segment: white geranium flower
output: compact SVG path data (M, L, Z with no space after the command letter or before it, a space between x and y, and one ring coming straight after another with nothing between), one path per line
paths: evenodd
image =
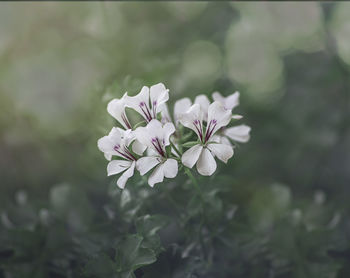
M107 106L107 110L109 114L113 116L125 129L131 129L131 126L129 121L126 115L125 110L126 104L126 100L128 97L127 93L125 93L121 99L114 99L109 102Z
M162 107L169 98L169 93L168 95L169 90L165 88L165 86L161 83L154 85L149 88L146 86L143 87L138 95L132 97L128 96L126 98L126 106L131 108L138 112L146 121L148 124L152 119L156 119L158 112L161 112Z
M145 174L155 167L155 169L149 177L148 182L152 188L155 184L163 181L164 177L169 178L173 178L177 175L178 171L178 164L176 160L169 157L168 159L165 147L170 144L170 137L175 131L175 126L171 123L167 123L163 126L161 122L155 119L153 119L148 123L146 127L140 127L135 130L135 136L142 144L146 146L153 151L154 155L140 158L137 162L136 166L141 175Z
M129 147L131 143L135 138L131 129L125 131L121 129L113 127L108 136L101 137L98 141L98 148L103 152L108 160L111 160L112 156L117 156L123 159L109 161L107 169L108 176L118 174L124 172L117 181L117 185L122 189L124 188L127 181L134 173L137 158L130 152Z
M188 111L192 104L192 102L189 98L185 97L175 102L174 109L173 117L175 125L176 126L178 125L180 116ZM210 104L210 102L207 96L203 95L198 95L195 99L195 104L199 104L201 109L201 112L203 115L204 120L206 121L208 108ZM165 104L161 107L162 123L171 122L172 122L169 110L166 104Z
M218 101L227 109L232 111L233 109L239 105L239 100L240 94L237 90L236 92L226 97L222 96L219 92L214 92L212 95L212 97L214 101ZM234 119L241 119L242 117L241 115L235 114L231 116Z
M211 175L215 172L217 166L214 158L215 156L222 161L226 163L233 155L233 150L232 146L215 142L212 139L216 132L221 128L227 125L231 121L232 115L230 110L225 109L223 105L219 102L216 101L208 106L207 122L205 130L202 123L205 116L201 111L201 108L199 104L195 104L184 114L180 118L180 123L185 126L193 130L197 135L200 142L185 152L182 156L182 163L187 167L191 168L196 164L199 173L206 176Z
M176 125L179 121L180 117L184 114L190 109L192 105L192 101L188 98L187 97L179 100L175 102L174 109L174 118ZM199 105L200 109L201 116L204 121L207 121L208 114L208 108L210 104L208 97L202 94L196 97L194 103Z
M229 139L239 142L244 143L248 142L250 138L250 134L251 128L246 125L238 125L238 126L227 128L223 128L219 134L215 135L214 141L229 145L232 145ZM226 109L231 110L239 105L239 99L240 95L238 91L226 97L222 96L219 92L215 92L211 95L214 101L219 101ZM237 114L232 116L233 119L241 119L243 116Z
M190 99L186 97L187 98L183 98L175 102L174 109L173 117L175 125L176 126L178 125L179 121L179 116L184 113L191 107L192 103ZM162 105L160 109L161 109L162 123L164 124L168 122L172 122L172 118L171 118L169 110L167 105L165 104L163 105Z

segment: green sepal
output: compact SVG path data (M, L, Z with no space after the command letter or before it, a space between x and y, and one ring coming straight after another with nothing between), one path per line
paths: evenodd
M199 144L199 142L197 141L189 141L191 142L187 142L181 145L184 147L189 148L195 145Z
M156 116L156 119L161 122L162 118L161 112L158 112Z
M144 121L142 121L138 123L133 127L134 130L139 127L144 125L145 124L147 123Z

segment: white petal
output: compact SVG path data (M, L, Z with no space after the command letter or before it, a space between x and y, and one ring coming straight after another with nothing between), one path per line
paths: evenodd
M201 109L202 116L204 121L207 121L208 117L208 108L210 104L210 102L207 96L202 94L203 95L198 95L195 99L194 103L200 105Z
M147 147L148 146L144 145L137 140L135 140L132 146L132 151L137 154L140 155L142 155L146 149Z
M218 143L221 143L222 138L223 137L219 135L216 135L212 136L212 137L210 141Z
M109 137L107 136L103 136L102 138L98 139L97 144L97 146L101 152L105 152L103 153L110 152L112 149L113 151L113 143Z
M213 143L212 144L208 144L207 148L219 159L225 163L233 156L233 148L225 144L221 144Z
M117 181L117 183L118 187L122 189L124 188L127 181L132 175L133 177L135 166L135 161L133 161L129 169L122 174Z
M116 142L117 143L119 143L121 140L123 134L122 132L123 130L117 127L113 127L109 133L108 135L111 139L112 140Z
M161 105L160 104L159 108L161 115L161 122L164 124L168 122L171 122L171 118L168 107L166 103L165 103Z
M169 90L161 83L159 83L150 87L150 93L151 105L152 103L152 106L155 101L158 107L166 102L169 98L169 93L168 95ZM161 110L157 111L158 112Z
M233 148L233 145L232 144L228 138L224 136L220 136L221 138L221 143L229 146Z
M186 113L180 115L179 118L180 123L184 126L193 130L198 136L200 139L200 132L204 132L202 131L198 131L198 130L195 125L194 126L195 121L199 121L201 127L202 125L202 119L203 115L202 115L200 106L199 104L195 104L191 106Z
M135 96L131 96L133 97L127 96L125 99L125 104L126 106L131 108L138 112L139 114L147 120L147 118L144 114L140 106L141 103L144 103L147 107L148 111L149 109L149 89L147 86L143 86L140 92Z
M184 165L189 168L192 168L198 160L203 148L202 146L198 144L192 147L185 152L183 154L181 159L182 159L183 166Z
M158 120L157 119L153 119L146 125L147 131L152 138L157 137L157 138L162 139L164 138L164 132L162 123ZM168 124L172 125L171 123ZM166 125L168 125L167 123Z
M105 153L114 153L114 146L121 143L121 136L119 132L118 132L116 128L113 128L111 132L110 132L108 136L105 136L99 139L97 143L99 150Z
M201 108L204 110L208 110L208 108L210 104L210 102L207 96L202 94L203 95L198 95L195 99L194 103L196 104L200 104Z
M175 122L178 122L180 116L188 111L192 104L191 100L188 98L183 98L175 102L174 109L174 118Z
M143 157L137 160L136 165L137 170L139 171L141 175L143 175L160 163L160 159L158 157L154 157Z
M122 138L120 131L121 129L113 127L108 136L105 136L99 139L97 143L99 149L106 154L107 154L107 159L111 155L116 155L122 157L119 153L114 150L114 146L119 145L122 147L124 146L125 142Z
M134 132L137 140L143 145L144 145L148 147L153 148L153 145L151 143L152 138L147 127L138 127Z
M250 133L251 129L249 126L245 125L240 125L234 127L228 128L224 130L224 134L231 139L236 141L244 143L249 141L250 137Z
M127 169L131 166L132 162L131 161L123 160L114 160L110 162L109 162L107 166L107 170L108 176L114 175L126 170Z
M232 119L234 119L238 120L243 118L243 116L242 115L234 114L233 116L232 114Z
M148 155L146 156L158 156L159 158L159 153L153 149L151 148L147 148L146 154Z
M167 146L171 143L170 142L169 139L171 135L175 132L175 127L173 123L167 123L163 126L162 131L163 129L163 136L162 136L164 140L164 145Z
M164 175L166 178L172 178L176 177L176 176L178 172L178 164L176 160L174 159L168 159L163 163L163 167Z
M108 113L116 119L117 119L119 123L121 123L125 128L125 125L122 119L122 118L121 114L124 112L125 104L123 100L119 99L113 99L108 103L107 108Z
M225 97L224 97L218 92L213 92L212 97L214 101L217 101L223 104L225 103Z
M240 95L238 91L236 91L236 92L225 98L218 92L214 92L212 95L214 101L219 101L225 108L226 109L231 110L237 106L239 105L239 97Z
M232 94L226 98L226 101L224 105L226 109L232 110L234 108L239 105L239 100L240 94L237 90L236 92Z
M228 138L225 136L219 135L217 134L211 137L210 141L218 143L227 145L233 147L233 146Z
M155 184L163 181L164 179L164 174L163 167L164 167L163 163L162 163L158 165L149 177L148 182L151 187L155 186L153 185Z
M133 130L132 132L132 129L123 130L119 128L117 128L119 131L121 135L122 141L121 145L129 146L132 141L135 140L135 135Z
M127 93L125 93L121 99L114 99L109 102L107 106L107 110L109 114L113 116L122 126L126 129L130 128L130 124L125 113L125 109L126 105L125 100L128 96L127 97Z
M209 125L210 121L214 120L216 121L216 125L212 133L212 135L218 130L222 127L227 125L231 122L232 114L230 110L225 109L223 105L219 102L216 101L210 105L208 109L208 123Z
M112 158L112 154L106 153L104 153L104 158L105 156L106 160L110 161Z
M196 165L197 169L197 170L201 175L208 176L212 175L215 171L217 166L214 158L210 151L206 148L203 148Z
M161 122L155 119L153 119L148 123L146 127L140 127L135 130L135 135L138 141L142 144L156 151L158 151L152 142L152 139L157 138L162 149L165 151L165 146L170 144L169 143L169 138L172 133L174 133L175 129L174 125L171 123L167 123L163 126Z

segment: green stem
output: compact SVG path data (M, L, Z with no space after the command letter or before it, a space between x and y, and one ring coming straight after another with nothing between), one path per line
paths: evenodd
M196 179L191 172L191 170L189 168L185 167L184 166L184 170L187 175L188 176L195 187L200 197L203 198L202 193L202 192L198 183Z
M180 157L182 156L182 154L177 148L173 142L172 143L170 139L170 144L171 146Z
M190 168L184 167L184 170L187 175L188 176L195 187L200 198L201 209L200 210L200 219L201 217L199 228L199 242L201 246L201 248L203 252L204 257L207 261L208 256L208 252L204 241L203 236L202 230L205 223L204 206L204 200L202 192L198 183L196 179L191 172Z

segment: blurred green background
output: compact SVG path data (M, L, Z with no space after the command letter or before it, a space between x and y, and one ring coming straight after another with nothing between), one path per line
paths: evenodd
M348 277L349 246L350 140L350 3L283 3L132 2L71 3L45 2L41 3L0 3L0 214L0 277L17 277L20 265L28 277L79 277L67 274L74 266L56 263L45 253L49 264L23 247L37 235L44 239L40 226L50 214L56 215L72 229L62 231L61 237L72 241L75 232L89 234L92 226L112 211L105 206L110 202L118 204L121 193L113 189L114 179L106 177L106 161L97 148L96 141L110 130L115 122L106 112L107 102L127 91L132 95L138 93L141 87L163 82L170 90L170 104L184 96L194 97L198 94L210 94L217 90L226 96L238 89L241 93L241 106L235 111L244 116L243 122L252 127L251 141L237 148L234 158L226 165L221 164L217 177L199 180L209 193L222 182L226 193L217 200L219 217L237 211L237 219L223 221L229 238L237 238L236 230L226 223L245 225L255 247L268 244L270 253L255 253L239 241L222 250L211 237L214 262L222 266L219 274L209 267L206 273L198 273L197 261L186 260L189 269L179 271L186 263L168 258L168 274L157 276L148 268L136 277ZM188 199L189 189L180 190L168 183L160 184L152 192L136 178L127 185L131 198L148 204L133 213L120 211L114 238L130 233L132 219L147 213L165 213L171 222L177 219L162 203L164 188L171 187L179 201ZM161 240L167 251L174 242L186 251L192 238L174 239L165 233ZM285 217L304 226L300 237L294 225L280 234L293 233L286 238L273 233L286 228ZM15 260L8 250L22 250L24 260ZM13 238L14 230L31 234ZM46 226L45 235L50 234L50 224ZM114 234L101 228L100 233ZM288 247L297 246L303 246L293 251ZM153 266L161 269L165 262ZM92 274L86 277L108 277ZM233 264L228 258L237 258Z

